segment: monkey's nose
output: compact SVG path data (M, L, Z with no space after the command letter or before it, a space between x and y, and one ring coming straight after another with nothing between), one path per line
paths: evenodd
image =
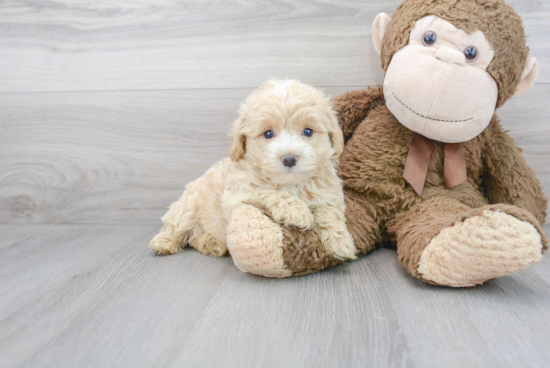
M297 161L297 157L294 155L284 155L282 159L284 166L289 167L289 168L295 166Z
M456 50L446 46L441 46L435 55L437 58L444 62L451 63L459 65L464 66L466 62L465 55L462 53Z

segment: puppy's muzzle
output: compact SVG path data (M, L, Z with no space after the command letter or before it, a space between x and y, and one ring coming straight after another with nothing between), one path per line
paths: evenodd
M283 165L290 168L291 167L295 166L297 162L297 156L295 155L284 155L282 158Z

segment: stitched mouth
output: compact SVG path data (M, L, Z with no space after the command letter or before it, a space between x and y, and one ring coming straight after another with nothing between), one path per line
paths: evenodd
M435 121L444 122L456 123L459 122L465 122L473 119L474 118L470 118L461 120L451 120L439 119L431 118L427 116L425 116L415 111L409 107L403 102L392 92L393 97L406 108L415 114L423 118L424 118Z

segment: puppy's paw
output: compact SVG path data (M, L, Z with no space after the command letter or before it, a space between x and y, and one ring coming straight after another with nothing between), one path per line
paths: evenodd
M344 235L338 236L332 236L327 239L323 244L328 253L334 258L341 260L353 260L357 258L356 256L357 250L353 242L351 235L349 233Z
M217 257L221 257L225 255L228 250L226 244L217 240L217 239L210 235L205 233L189 241L191 246L196 249L200 252L206 255L211 255Z
M167 234L163 232L161 232L154 237L149 244L149 248L155 253L159 255L164 255L173 254L178 252L182 249L177 242L177 241Z
M297 227L303 229L308 229L314 221L314 217L312 213L304 202L300 201L294 201L287 204L283 210L277 215L273 214L275 219L279 222L281 222L286 226L292 226Z
M209 245L208 248L208 253L204 253L217 257L222 257L226 255L228 251L228 249L226 245L214 239Z
M308 212L305 212L301 214L295 213L291 213L284 217L283 222L284 226L292 226L297 227L303 230L309 229L314 219L312 214Z

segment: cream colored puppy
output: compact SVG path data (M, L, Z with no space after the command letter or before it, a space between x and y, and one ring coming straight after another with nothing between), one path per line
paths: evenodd
M339 259L355 259L356 249L346 226L342 185L335 168L343 146L343 137L329 100L322 92L294 80L269 81L253 92L241 107L240 116L235 122L230 137L230 159L225 159L215 165L196 181L189 183L180 199L172 204L162 220L165 224L161 232L152 239L149 246L156 254L169 254L178 252L188 244L205 254L221 256L227 252L226 239L226 227L233 211L243 203L264 206L269 210L276 221L285 226L315 229L328 253Z

